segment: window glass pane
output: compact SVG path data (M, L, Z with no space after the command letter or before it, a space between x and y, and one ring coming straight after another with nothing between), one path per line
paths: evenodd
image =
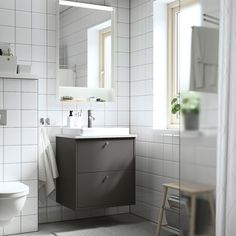
M111 69L111 35L109 35L104 38L104 84L105 86L103 87L107 88L111 87Z
M181 8L179 23L178 36L179 34L179 53L178 51L179 59L179 64L180 90L183 91L189 90L190 76L190 70L191 44L192 26L200 26L201 24L201 5L197 3L189 5L188 5Z

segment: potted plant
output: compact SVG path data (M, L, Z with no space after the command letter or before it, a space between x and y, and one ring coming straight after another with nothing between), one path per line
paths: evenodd
M199 119L200 103L200 99L198 93L194 92L187 92L179 94L174 98L172 99L171 104L171 110L172 114L176 114L180 111L183 115L184 119L184 126L186 130L197 130L199 126Z

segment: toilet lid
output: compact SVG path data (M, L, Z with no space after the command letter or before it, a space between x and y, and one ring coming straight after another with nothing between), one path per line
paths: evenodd
M3 182L5 183L0 183L0 195L2 195L6 196L23 193L28 194L29 192L29 187L24 184L17 182Z

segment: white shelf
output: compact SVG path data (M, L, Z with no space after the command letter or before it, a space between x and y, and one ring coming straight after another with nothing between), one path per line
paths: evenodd
M11 73L13 74L7 73L0 73L0 78L4 78L8 79L6 78L13 79L23 79L32 80L36 80L39 78L35 75L27 74L15 74Z

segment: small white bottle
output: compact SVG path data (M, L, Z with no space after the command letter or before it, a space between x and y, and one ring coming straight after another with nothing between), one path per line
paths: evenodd
M74 116L73 115L73 111L70 111L69 116L67 118L67 126L71 128L74 127L75 123Z

